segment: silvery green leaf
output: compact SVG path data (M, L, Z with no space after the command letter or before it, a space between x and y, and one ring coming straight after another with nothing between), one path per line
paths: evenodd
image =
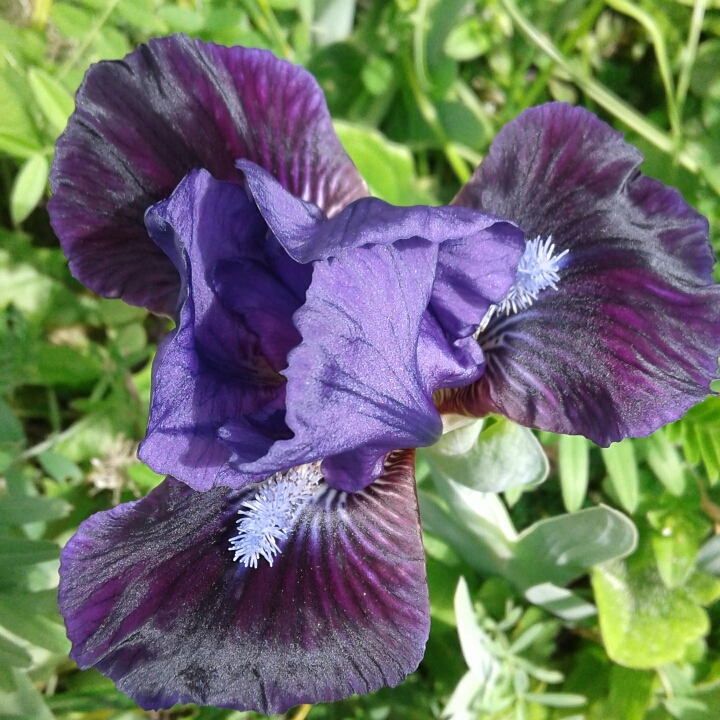
M718 576L720 576L720 535L715 535L702 546L697 554L696 561L697 568L702 571Z
M563 708L571 708L584 706L587 702L587 699L581 695L566 693L525 693L524 698L526 701L540 704L548 707Z
M437 497L423 490L417 491L423 529L448 543L463 559L476 569L487 574L502 574L502 569L511 552L507 542L498 530L489 525L485 526L486 534L482 539L454 517Z
M517 533L504 505L496 494L477 491L450 479L439 476L434 476L435 485L440 495L448 505L454 516L473 532L483 538L487 536L488 528L492 530L494 535L500 534L505 541L514 541L517 537Z
M597 608L591 603L587 602L569 590L547 582L528 588L525 593L526 599L536 605L568 622L576 622L597 614Z
M427 449L429 453L445 456L452 456L463 455L471 450L477 441L483 426L483 419L477 419L455 414L441 416L443 423L443 434L439 441Z
M471 709L473 702L477 695L481 692L483 685L470 670L461 679L449 699L442 713L443 720L475 720L477 713Z
M461 577L458 583L454 599L454 604L457 628L463 655L470 670L483 687L489 686L493 684L500 670L498 661L490 652L492 641L478 624L465 579Z
M516 545L513 559L509 564L506 577L524 589L547 581L562 587L584 573L592 566L611 559L625 557L633 551L637 544L637 530L631 520L621 513L608 507L602 506L539 521L520 534Z
M315 5L316 13L312 28L317 44L323 46L344 40L351 33L355 14L355 0L318 0Z
M549 471L548 459L538 441L530 430L505 419L501 419L480 433L477 443L472 444L464 454L459 455L444 453L442 447L439 452L432 448L422 453L434 473L477 491L498 493L520 485L535 485L545 480ZM454 448L459 449L468 439L475 428L466 425Z

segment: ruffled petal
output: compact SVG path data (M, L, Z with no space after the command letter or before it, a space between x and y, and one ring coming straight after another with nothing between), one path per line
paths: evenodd
M83 668L94 666L145 709L155 709L188 702L269 713L283 712L295 704L335 700L399 683L420 662L429 630L429 610L424 561L413 478L413 452L403 452L389 461L385 475L362 492L350 495L324 487L304 509L271 567L264 559L255 570L234 562L228 543L235 530L236 511L245 493L219 488L200 494L169 478L144 499L97 514L84 522L62 552L59 600L73 647L71 657Z
M105 297L116 297L170 316L175 309L180 282L172 263L147 236L142 218L148 207L168 196L184 176L193 169L204 168L218 179L241 181L234 161L245 157L270 171L289 192L313 203L331 215L351 201L367 194L365 185L334 133L321 89L309 73L262 50L221 47L178 35L149 41L121 60L93 64L76 96L76 109L57 145L51 173L52 200L48 203L52 224L69 259L72 273L83 283Z
M496 317L479 337L488 367L480 381L458 392L443 392L438 405L443 411L476 413L499 412L522 424L554 432L585 435L602 446L629 436L643 436L677 417L709 392L709 383L716 377L720 340L720 292L711 279L713 256L708 240L708 222L684 202L677 191L639 174L640 153L622 140L622 135L585 110L562 104L550 104L527 110L501 130L481 166L457 196L455 203L503 216L518 224L530 239L552 237L558 252L565 251L557 290L545 289L531 307L508 317Z
M277 438L291 436L283 420L282 387L284 380L278 371L285 367L287 351L301 340L292 323L292 315L304 300L275 273L277 243L268 233L264 221L239 185L214 180L206 171L194 171L184 180L169 199L152 208L147 217L148 232L166 249L180 269L185 291L177 329L165 340L155 359L147 435L140 446L139 457L158 473L172 474L198 491L220 484L237 487L255 478L235 471L227 462L237 454L247 461L263 456ZM308 268L296 264L298 289L309 280ZM228 422L236 423L234 433L227 433ZM246 432L237 432L238 423Z
M290 352L287 371L286 421L295 436L275 443L266 456L251 464L238 466L240 471L268 476L277 471L324 458L323 472L329 485L351 492L366 486L380 473L384 456L391 450L433 444L441 434L442 424L417 363L419 327L429 300L436 264L437 246L418 239L400 241L392 245L375 245L360 247L314 264L313 277L304 305L295 313L294 321L303 338L301 344Z

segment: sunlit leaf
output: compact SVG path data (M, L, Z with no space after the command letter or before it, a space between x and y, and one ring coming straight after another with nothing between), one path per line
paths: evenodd
M561 436L558 443L558 469L564 505L568 512L575 512L581 508L587 491L589 476L589 441L581 436Z

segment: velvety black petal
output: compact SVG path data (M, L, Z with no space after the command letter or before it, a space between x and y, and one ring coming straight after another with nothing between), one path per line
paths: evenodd
M276 240L267 234L265 222L240 185L214 180L206 171L194 171L182 182L170 198L154 207L147 215L148 229L179 266L185 291L177 329L165 340L154 361L152 392L147 432L138 456L158 473L171 474L200 491L219 484L237 488L254 477L236 471L227 461L237 454L247 461L263 456L277 438L291 435L283 421L284 409L280 371L285 368L287 351L301 340L291 318L304 299L294 293L309 281L309 269L296 264L295 288L287 285L277 271ZM282 268L283 275L291 275L289 268Z
M50 220L70 261L71 272L83 283L105 297L117 297L171 316L175 309L180 282L172 263L148 237L142 219L147 208L168 196L184 176L193 169L206 168L216 179L241 181L234 161L246 157L266 169L290 192L317 205L331 215L351 201L366 194L365 185L335 136L321 89L309 73L262 50L221 47L178 35L149 41L119 61L101 61L90 68L76 96L76 109L57 145L51 173L52 198L49 204Z
M458 392L444 392L439 404L443 410L479 414L499 412L523 424L556 432L585 435L603 446L627 436L641 436L676 418L708 393L711 380L716 376L720 341L720 291L711 281L713 255L708 242L708 222L684 202L678 192L638 173L641 154L590 112L562 104L550 104L527 110L501 130L481 165L454 202L508 218L523 229L528 239L552 237L557 252L569 251L562 261L558 290L544 289L533 306L509 317L496 317L479 337L488 367L480 381Z
M218 488L200 494L169 478L144 499L97 514L84 522L62 552L59 600L73 647L71 656L82 668L97 667L146 710L188 702L271 713L282 712L296 704L335 700L398 683L420 663L429 629L429 607L413 472L413 451L391 457L384 476L361 492L350 495L323 486L300 514L272 567L263 558L255 570L234 562L228 544L235 531L236 511L245 493Z

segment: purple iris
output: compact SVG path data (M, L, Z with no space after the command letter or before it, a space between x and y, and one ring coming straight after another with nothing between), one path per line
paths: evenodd
M469 208L395 208L371 197L333 132L322 94L309 74L262 51L220 47L174 36L142 46L124 60L91 67L76 97L76 110L58 144L52 172L51 218L75 276L94 291L173 316L177 327L160 346L154 363L150 418L139 457L168 478L146 498L96 515L83 523L62 554L60 604L79 666L95 666L146 709L188 702L277 713L296 703L336 699L400 682L420 662L429 627L428 601L410 449L436 441L443 426L432 399L435 391L466 386L482 373L482 353L473 336L478 320L510 292L524 247L523 231L505 220Z
M639 153L586 111L555 104L528 111L500 132L486 159L451 208L395 208L371 197L334 134L321 92L309 74L260 50L230 49L172 36L141 47L121 62L100 63L90 70L76 98L77 108L58 144L52 175L51 217L75 276L96 292L170 315L177 325L156 353L148 430L139 454L153 469L170 476L146 498L90 517L62 552L60 603L79 666L95 666L146 709L187 702L270 712L397 684L421 659L430 623L413 475L413 448L436 440L442 427L433 396L443 409L473 413L500 412L533 427L586 435L601 443L650 431L703 397L715 372L720 340L718 290L711 282L707 224L671 190L638 174Z
M644 436L678 417L708 394L711 381L717 377L720 348L720 287L712 282L713 253L708 242L708 221L685 203L679 192L641 174L637 169L643 157L615 131L586 110L555 102L526 110L499 132L480 166L452 204L490 212L513 221L525 231L526 245L516 281L508 295L485 315L477 336L487 364L483 376L463 389L442 391L435 397L440 410L481 416L493 411L528 426L565 434L581 434L604 446L623 438Z

